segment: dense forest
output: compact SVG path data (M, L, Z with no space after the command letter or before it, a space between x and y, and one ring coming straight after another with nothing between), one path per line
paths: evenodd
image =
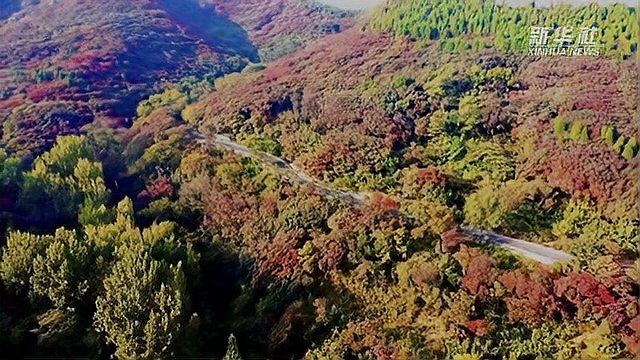
M438 0L432 1L423 0L419 1L391 1L369 21L372 29L391 31L400 35L411 36L421 39L439 40L445 51L464 51L489 46L508 52L525 51L528 45L531 26L546 26L551 28L572 27L576 29L596 27L604 52L613 52L622 57L629 57L637 51L639 33L638 29L637 14L638 9L620 4L616 4L603 7L593 4L588 6L574 7L570 5L556 6L550 8L530 6L524 7L513 7L501 6L498 1L472 0L462 2L453 0ZM488 41L482 37L492 37Z
M0 56L0 64L34 70L29 78L0 74L0 120L3 126L0 153L0 353L7 357L156 359L161 358L264 359L628 359L638 355L639 308L637 63L638 9L617 5L597 7L508 8L489 1L391 1L361 17L304 1L204 1L204 7L157 1L140 4L112 0L103 4L63 1L76 14L110 13L122 29L112 34L113 47L85 44L65 52L95 50L91 63L105 68L85 68L72 76L64 70L73 57L47 53L34 64L52 63L44 68L30 66L20 49ZM598 26L606 51L599 57L528 57L520 51L530 26L542 24ZM464 227L492 231L571 254L572 260L548 266L464 234ZM212 140L221 133L259 154L271 154L325 187L295 181L279 168L225 149ZM19 31L60 35L26 25L31 16L43 17L49 4L28 5L0 24L0 33L11 35L43 54L38 43L19 36ZM205 9L232 28L232 35L207 27ZM324 187L363 195L362 204L327 195ZM106 76L113 73L134 74L141 58L154 63L141 78ZM150 42L152 54L176 61L168 64L133 50ZM34 87L46 87L48 96L30 97ZM173 22L190 22L189 31Z

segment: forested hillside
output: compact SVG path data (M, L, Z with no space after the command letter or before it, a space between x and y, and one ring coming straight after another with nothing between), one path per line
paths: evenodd
M220 52L215 46L223 47L223 39L208 38L206 43L180 29L172 20L170 12L146 7L145 2L109 0L98 2L73 1L43 2L15 15L0 27L0 121L3 126L3 141L9 151L38 150L49 148L58 134L76 133L84 125L101 119L114 125L126 124L126 118L133 113L139 100L150 95L154 87L164 80L176 80L186 76L210 74L214 76L241 69L257 53L244 51L247 46L251 47L246 36L233 40L238 48L226 47Z
M163 84L192 76L194 81L204 81L212 84L213 79L227 73L238 71L251 62L261 62L257 46L243 27L228 17L246 19L254 9L240 8L225 9L225 14L216 11L214 5L200 5L196 0L174 1L119 0L89 1L64 0L36 2L0 24L0 118L5 146L12 151L34 150L38 153L52 145L56 135L75 133L87 123L100 122L109 127L129 126L139 101L162 89ZM323 10L317 5L292 6L288 0L272 4L266 3L259 9L265 12L281 12L284 7L289 17L297 16L290 9L303 13L310 7L328 23L342 21L345 15ZM289 52L313 38L342 30L339 25L326 31L310 28L319 18L300 16L294 31L305 39L286 45ZM271 37L290 36L290 31L282 24L289 20L275 18L269 23ZM13 4L2 4L3 9L13 8Z
M386 35L346 32L268 66L263 72L231 76L220 80L217 93L185 112L206 133L231 133L248 146L281 156L335 187L390 194L394 199L379 199L379 209L366 209L365 214L403 212L411 215L415 224L372 222L376 227L332 240L329 245L310 232L311 240L289 243L297 251L299 266L307 266L308 251L325 268L325 260L337 267L330 271L331 286L354 296L349 318L339 327L342 331L308 356L328 359L357 354L383 358L426 356L438 359L456 353L479 358L525 358L536 355L565 358L621 355L622 339L634 351L635 308L629 301L636 298L635 275L624 275L630 260L637 258L637 158L635 105L623 95L636 93L634 62L599 59L513 60L491 50L453 55L441 53L437 44L421 48ZM545 269L510 258L505 252L458 245L464 238L448 231L460 223L498 231L565 250L575 256L575 262L564 269ZM582 301L626 307L616 320L582 312ZM621 283L626 290L597 301L586 287L603 289ZM235 203L236 194L225 200L237 218L254 217L245 202ZM227 210L210 210L215 233L226 232ZM585 331L607 344L581 351L578 335ZM322 315L334 301L346 301L333 295L320 300ZM360 214L329 227L356 226ZM586 291L576 298L562 293L577 286ZM608 140L599 134L614 127L615 139ZM244 250L269 263L264 252ZM246 233L235 240L246 246ZM241 228L254 232L255 226Z
M292 1L288 0L249 0L245 1L225 0L206 0L206 2L215 5L215 9L247 29L249 36L259 49L260 56L263 61L269 61L274 60L290 53L312 41L326 35L339 32L351 26L353 22L353 13L325 6L313 1L307 0Z
M621 44L637 37L637 11L622 6L544 9L504 8L490 2L390 1L342 33L330 35L332 26L349 27L349 18L325 8L275 1L242 2L209 0L220 17L234 21L223 31L210 23L198 7L182 7L173 2L150 2L132 12L134 2L118 3L115 17L97 16L84 1L68 11L88 11L95 23L112 20L126 40L156 38L160 51L118 45L95 48L97 61L114 60L102 70L84 70L78 89L91 89L91 96L60 102L53 94L38 102L23 97L32 86L65 80L12 80L0 154L0 353L15 357L279 359L628 359L638 355L638 157L637 64ZM553 22L566 16L575 26L597 19L602 31L616 39L600 57L531 57L516 50L537 19ZM571 254L571 261L548 266L463 235L464 228L494 231ZM41 27L20 22L35 12L22 11L0 28L31 47L36 64L69 62L46 37L49 32L22 38L12 27L44 32ZM212 139L222 133L255 151L283 158L273 166L223 149ZM130 115L96 112L94 92L116 90ZM314 186L285 176L284 167L331 188L359 192L363 202L343 201ZM153 95L146 80L107 76L129 70L169 80ZM289 43L305 47L266 64L250 64L252 57L290 52ZM0 54L0 61L26 67L31 61L20 51ZM73 117L41 116L35 111L45 103L68 115L70 103ZM133 117L117 130L96 118ZM156 34L136 29L141 20L160 26ZM180 57L178 38L197 49ZM47 137L50 147L39 141L44 129L68 136ZM244 29L247 42L232 41ZM276 5L267 12L255 7Z
M604 53L612 53L625 58L636 52L638 43L638 9L619 4L602 7L595 5L578 7L562 6L535 8L530 6L514 7L500 6L498 1L471 0L462 2L453 0L416 0L389 1L373 18L370 23L371 28L377 30L390 31L400 35L412 36L421 39L439 40L443 48L450 51L463 51L488 46L495 46L498 50L510 52L526 52L531 26L572 27L576 29L595 26L599 29L598 36L602 43Z

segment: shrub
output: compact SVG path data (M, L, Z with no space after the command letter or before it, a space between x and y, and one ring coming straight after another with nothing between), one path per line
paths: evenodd
M621 154L625 145L626 141L625 137L624 136L620 136L617 140L613 146L614 149L616 153Z
M557 138L562 139L564 138L566 132L569 128L569 123L562 118L559 117L554 120L553 125L554 134L555 134Z
M638 147L637 138L633 137L629 139L629 140L626 144L622 153L622 155L626 160L630 160L634 158L635 158L638 153Z
M589 140L588 131L586 127L582 124L579 122L572 122L569 131L569 138L574 141L579 142L585 142Z
M243 142L250 148L262 152L268 153L277 156L281 156L282 152L282 145L278 140L274 138L257 135L249 135Z
M601 136L602 140L604 140L607 145L612 146L615 144L616 138L617 136L615 128L611 126L603 126L601 129Z

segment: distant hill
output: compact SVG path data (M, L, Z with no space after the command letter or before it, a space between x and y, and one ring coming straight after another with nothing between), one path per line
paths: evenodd
M3 137L8 149L38 148L53 142L55 133L70 133L99 117L123 120L133 113L139 100L151 94L155 85L165 80L172 81L190 75L221 74L240 69L248 62L257 59L257 54L242 28L222 16L213 17L212 26L221 26L236 32L219 36L197 26L181 25L180 21L184 15L171 6L163 7L166 2L110 0L95 2L65 0L36 4L16 13L0 27L0 120L3 124ZM195 4L187 10L202 17L213 13L212 9L201 8Z
M14 2L4 0L0 5L0 11L6 19L0 23L0 123L3 127L2 137L8 151L47 148L58 134L73 133L85 124L100 120L111 126L127 125L139 101L154 93L162 83L175 81L192 75L197 78L214 77L240 70L248 63L261 61L258 49L274 48L271 36L290 51L315 37L340 30L345 14L308 3L285 1L262 4L260 14L273 14L260 30L258 24L252 21L255 8L209 2L158 0L113 0L95 1L65 0ZM282 37L290 37L292 32L303 35L300 41L283 41ZM317 14L317 16L300 16L291 29L288 21L299 14Z
M316 39L327 34L337 33L352 25L353 21L350 12L322 5L310 0L293 1L287 0L247 0L243 1L231 0L205 0L208 3L215 4L216 10L243 26L248 32L251 39L260 50L260 55L263 61L270 61L288 54L312 40Z

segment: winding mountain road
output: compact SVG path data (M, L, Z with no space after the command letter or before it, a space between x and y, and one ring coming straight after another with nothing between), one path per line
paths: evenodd
M334 189L313 178L305 173L295 165L275 156L253 150L233 141L229 137L218 134L208 137L196 132L196 141L201 144L215 145L239 155L253 159L278 170L284 176L292 181L313 186L329 197L337 198L354 206L364 206L370 194ZM566 262L571 260L572 256L564 252L538 244L517 239L491 232L464 226L460 228L461 233L479 242L487 242L507 249L522 256L547 265L552 265L559 262Z
M463 226L460 231L465 235L480 241L485 241L510 250L520 255L547 265L552 265L558 262L567 262L571 260L572 256L564 252L538 244L525 241L490 232Z
M245 146L235 142L225 135L215 134L209 138L199 133L196 136L196 142L203 144L214 144L238 155L251 158L259 162L264 165L267 165L278 170L281 174L290 180L297 183L310 185L319 190L328 197L334 197L355 206L361 206L366 203L368 196L367 194L334 189L313 178L305 173L295 165L287 162L275 156L249 149Z

